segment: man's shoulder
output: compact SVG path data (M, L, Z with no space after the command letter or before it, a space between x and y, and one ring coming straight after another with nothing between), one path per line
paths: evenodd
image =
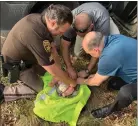
M35 20L36 18L40 18L41 16L41 14L33 13L34 14L30 14L24 17L23 19L28 21L31 20Z
M104 7L105 8L103 5L97 2L89 2L85 3L81 5L74 9L84 8L88 8L89 7L94 8L98 7L99 8Z
M117 34L119 35L111 35L107 36L105 42L105 46L100 57L100 60L103 62L116 62L118 60L119 62L122 57L123 52L122 54L122 52L124 47L125 44L126 46L126 43L121 41L123 40L121 39L125 39L123 38L127 36L121 35Z
M24 23L24 25L28 26L28 28L24 28L29 32L30 31L29 35L30 34L35 34L36 38L38 35L38 37L43 39L48 38L48 39L51 38L51 35L49 31L42 21L41 14L31 14L27 16L26 17Z
M36 26L34 27L41 25L42 25L41 16L40 14L30 14L26 16L22 19L22 23L24 23L24 25L28 25L28 28L30 26L31 27Z
M122 46L126 47L124 46L129 46L129 44L134 44L132 43L125 44L128 42L136 41L134 42L138 41L137 40L131 37L126 36L121 34L116 34L112 35L109 35L108 39L109 37L109 41L112 41L110 43L112 44L110 45L117 44L115 45L121 48Z
M41 15L39 14L30 14L26 16L17 22L13 28L13 30L17 31L15 30L17 30L21 31L22 28L22 31L28 30L30 29L30 31L33 27L35 30L37 26L38 27L40 23L41 25L41 21L39 21L41 18L40 19Z
M41 18L41 14L29 14L19 21L13 29L12 31L15 37L20 39L21 36L22 38L21 40L25 42L26 44L34 42L33 41L34 39L34 41L38 40L42 41L44 40L48 40L52 41L53 40L50 33L46 27L43 23Z

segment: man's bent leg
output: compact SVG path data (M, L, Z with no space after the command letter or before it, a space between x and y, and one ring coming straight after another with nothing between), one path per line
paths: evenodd
M17 84L12 85L12 84L9 86L5 86L4 91L4 100L5 102L17 100L23 98L32 98L36 96L36 92L28 87L29 86L24 85L23 82L17 82Z
M122 87L121 88L114 102L111 107L111 110L109 111L117 111L122 109L123 108L127 107L135 100L137 100L137 84L135 83L133 84L129 84L125 85Z
M122 109L123 108L127 107L135 100L137 100L137 84L135 83L133 84L127 84L122 87L121 88L115 100L112 104L105 106L102 108L92 111L92 115L97 118L103 118L107 116L116 111L118 111Z
M37 68L37 65L35 66L33 66L33 67L22 72L21 72L20 76L20 80L23 82L33 90L37 92L41 91L43 88L43 82L41 78L39 77L40 73L41 73L41 76L44 75L44 74L42 70L44 69L40 69L42 71L42 72L41 72L37 70L39 69L39 67L42 67L38 65L38 66Z
M127 84L125 81L124 81L119 77L113 77L109 80L107 88L110 89L116 90L120 90L121 87Z
M9 86L5 86L4 91L4 100L7 101L11 101L16 100L22 98L31 98L35 97L38 92L43 89L43 82L39 76L37 75L35 69L34 71L34 67L31 68L26 70L22 72L21 71L20 78L21 81L18 81L17 84L13 85L12 84Z

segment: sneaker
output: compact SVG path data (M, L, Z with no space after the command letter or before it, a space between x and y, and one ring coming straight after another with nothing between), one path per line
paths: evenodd
M96 118L104 118L112 113L113 112L109 111L110 105L106 105L108 106L105 106L101 108L91 111L91 114Z

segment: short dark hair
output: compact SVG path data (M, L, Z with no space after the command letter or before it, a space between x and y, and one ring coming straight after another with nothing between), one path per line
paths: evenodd
M66 23L72 24L73 20L73 16L71 10L67 7L63 5L58 4L54 5L52 4L45 10L44 15L51 19L53 19L57 20L57 24L60 25L62 25Z

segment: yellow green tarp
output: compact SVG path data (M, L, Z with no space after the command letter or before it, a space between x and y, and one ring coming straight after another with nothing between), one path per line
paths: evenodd
M62 97L57 94L56 89L55 87L49 87L48 84L52 79L52 76L48 73L46 73L42 78L44 82L44 89L38 93L38 94L35 101L35 106L33 110L36 115L43 119L47 121L54 122L66 122L71 126L76 126L77 121L80 113L82 109L85 105L90 95L90 92L89 88L85 85L81 85L78 92L77 96L70 98L66 98Z

